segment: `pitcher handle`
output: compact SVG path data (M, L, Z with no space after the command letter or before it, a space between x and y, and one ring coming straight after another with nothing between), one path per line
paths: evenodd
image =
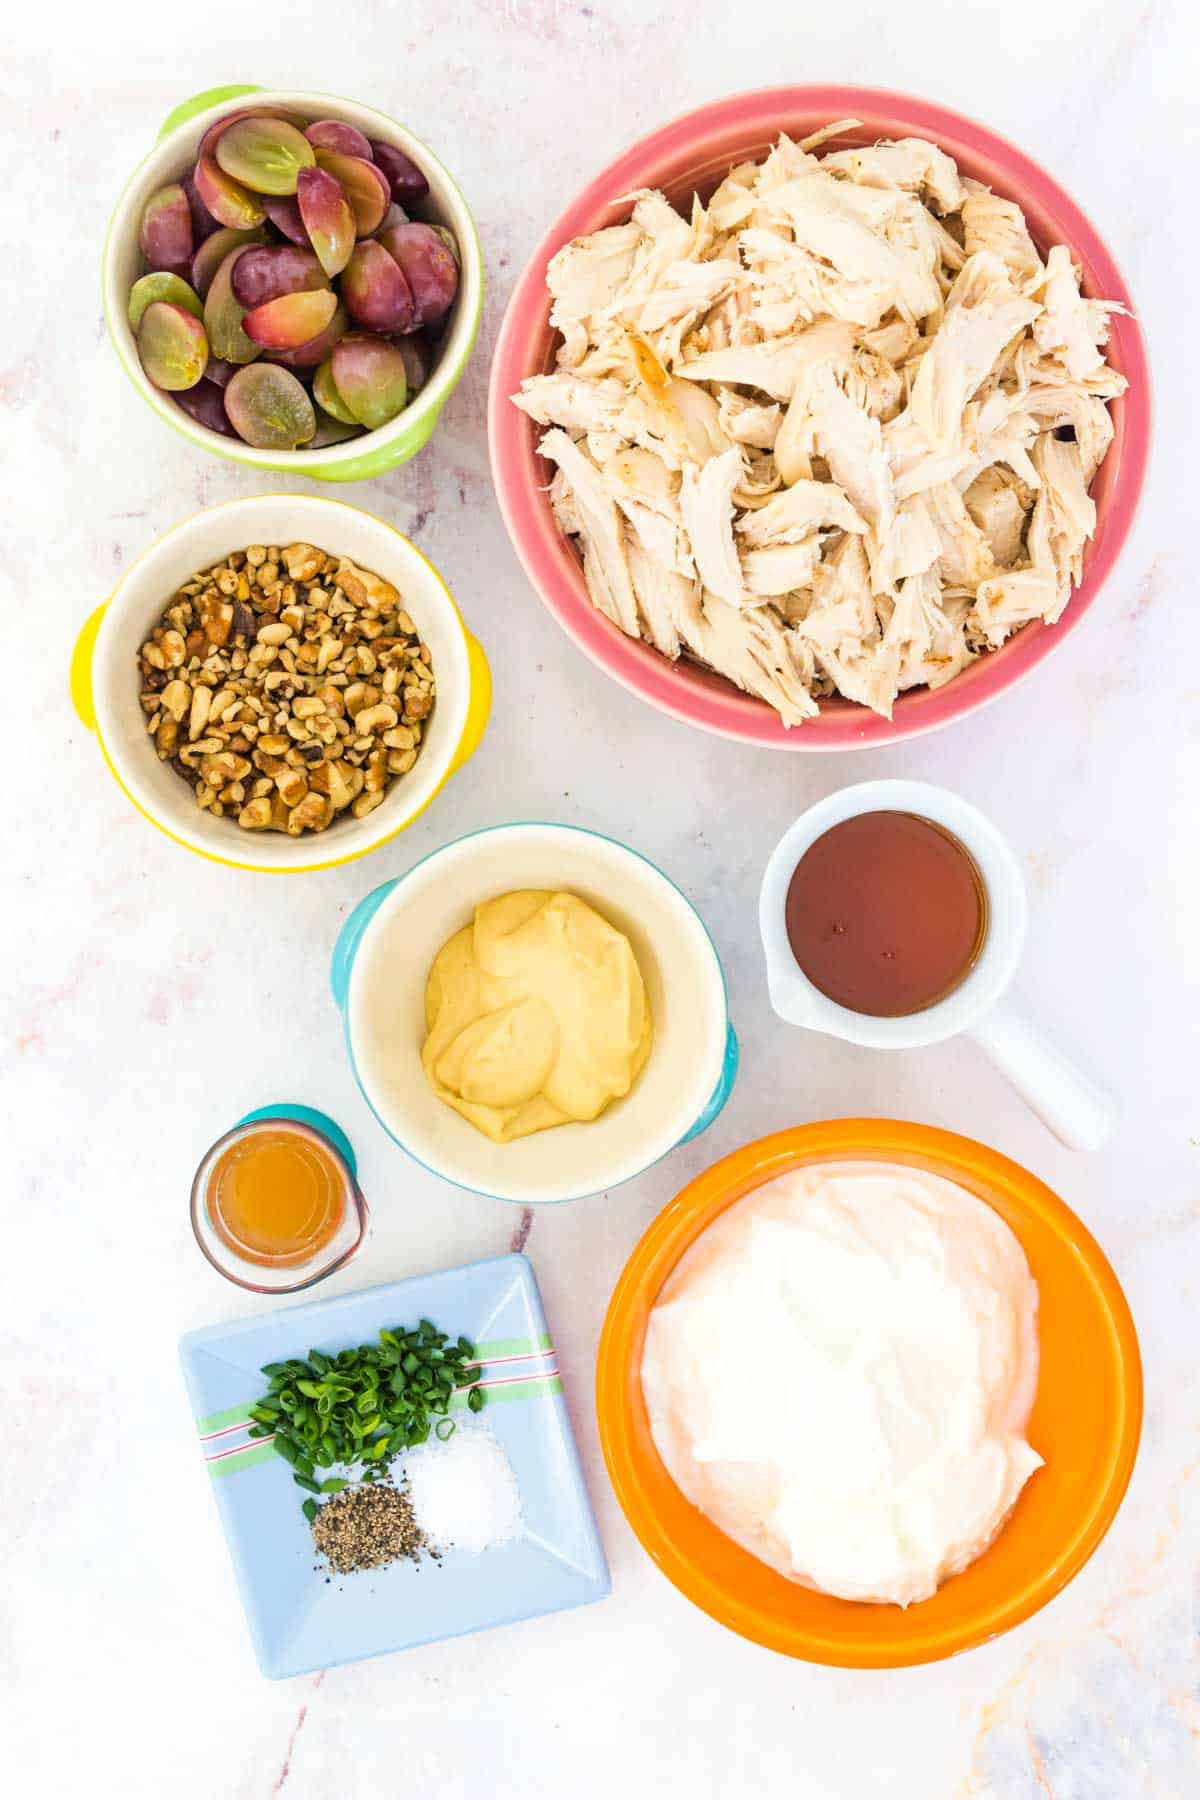
M1115 1125L1118 1108L1116 1098L1035 1025L1019 1013L1002 1004L992 1009L972 1029L972 1035L1012 1085L1062 1143L1075 1150L1098 1150L1106 1142Z

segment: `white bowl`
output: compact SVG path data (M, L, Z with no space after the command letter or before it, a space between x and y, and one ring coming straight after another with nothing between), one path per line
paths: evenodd
M355 507L321 497L276 494L232 501L200 512L165 534L126 571L110 598L83 629L72 664L72 689L81 718L95 731L113 774L138 809L178 843L215 861L265 871L297 871L338 865L370 852L408 826L477 746L487 720L491 682L482 650L466 628L444 580L411 542L383 521ZM190 785L157 756L141 706L136 653L181 583L233 551L255 543L282 546L298 541L310 542L332 554L342 554L394 584L430 651L437 685L436 701L415 767L393 783L381 805L361 821L345 815L323 832L292 838L280 833L245 831L229 816L218 819L197 807Z
M476 338L482 310L483 257L472 215L457 184L434 154L400 124L383 113L336 96L308 91L235 88L214 90L182 105L166 120L155 147L130 178L114 210L103 251L102 286L105 313L112 342L129 377L149 405L168 424L202 448L250 467L298 472L320 480L345 481L378 475L415 454L429 437L448 396L462 374ZM138 241L141 216L148 197L162 186L179 180L194 164L198 146L206 130L226 113L276 107L305 119L337 119L408 154L429 181L429 194L420 205L420 215L448 227L454 234L461 260L459 292L427 383L397 417L384 426L344 442L290 451L262 450L199 425L145 375L128 320L128 295L144 267Z
M729 1022L723 971L711 938L695 910L673 883L638 853L588 830L551 824L519 823L491 828L453 842L367 896L344 926L334 954L333 989L344 1016L348 1047L358 1083L384 1129L419 1163L460 1187L526 1205L568 1200L614 1187L645 1171L676 1145L706 1128L721 1110L736 1078L737 1043ZM574 892L630 938L645 980L655 1029L651 1056L629 1095L591 1122L566 1124L505 1145L495 1144L434 1095L422 1068L425 984L436 953L486 899L523 887Z

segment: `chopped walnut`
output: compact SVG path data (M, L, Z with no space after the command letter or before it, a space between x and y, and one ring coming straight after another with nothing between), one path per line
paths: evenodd
M394 585L306 542L286 546L253 545L196 574L175 593L139 653L142 707L157 755L193 788L198 806L247 830L278 830L293 836L324 830L341 815L365 818L416 762L437 691L430 657Z

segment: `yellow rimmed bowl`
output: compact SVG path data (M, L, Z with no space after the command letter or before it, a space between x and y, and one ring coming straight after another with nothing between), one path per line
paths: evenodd
M408 827L477 748L486 727L491 701L490 670L481 646L467 628L444 579L408 539L377 517L341 502L305 495L268 495L233 501L204 510L168 531L130 566L107 601L90 616L77 641L71 665L71 695L82 722L93 731L113 776L137 809L175 842L217 863L266 872L297 872L336 866L370 853ZM391 785L382 803L362 821L343 816L322 833L293 838L281 833L244 831L231 816L218 819L199 809L189 784L157 756L141 706L137 652L180 585L230 553L253 544L285 546L298 541L312 543L331 554L343 555L395 585L431 654L437 685L436 702L415 767Z
M434 153L402 125L375 109L320 92L273 89L243 84L212 88L179 104L164 121L153 149L129 179L112 215L103 253L102 284L105 315L111 341L133 385L161 419L201 449L251 468L288 471L331 483L374 478L411 459L431 436L446 400L463 373L477 337L483 301L483 259L476 226L460 188ZM380 428L346 441L286 451L262 450L199 425L145 376L128 319L128 292L145 267L138 241L142 210L153 191L179 179L192 167L202 135L225 114L255 106L277 108L308 120L337 119L406 153L424 173L430 188L416 215L452 230L461 258L459 292L439 341L428 381L398 416Z

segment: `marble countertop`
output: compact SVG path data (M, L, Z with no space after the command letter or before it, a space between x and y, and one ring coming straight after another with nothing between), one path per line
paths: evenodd
M214 0L192 15L113 1L107 8L25 9L6 26L4 219L7 321L0 361L6 505L0 632L18 695L4 862L0 1058L8 1245L0 1278L0 1366L6 1474L0 1541L0 1765L13 1793L191 1800L523 1797L530 1794L801 1795L807 1800L1177 1800L1199 1792L1193 1579L1200 1528L1198 955L1200 680L1190 647L1196 502L1194 105L1183 76L1196 29L1184 5L1012 0L994 24L948 0L905 13L869 0L817 11L682 1L364 0L346 15L299 0L284 11ZM831 758L742 750L657 716L585 662L531 594L506 541L490 489L483 425L489 354L512 280L547 221L606 159L667 116L722 93L790 78L853 80L923 93L977 116L1042 159L1091 214L1125 270L1150 335L1157 379L1156 462L1134 542L1085 625L1017 691L951 731L890 750ZM483 339L432 443L413 465L345 496L389 517L441 567L494 661L497 708L481 753L414 828L365 864L282 883L189 859L129 809L66 701L66 664L79 623L148 540L202 505L291 484L199 456L140 404L104 340L95 269L111 201L169 109L192 90L250 78L355 95L403 118L444 155L476 207L491 279ZM1127 1500L1104 1544L1067 1592L1016 1632L955 1662L892 1675L796 1665L740 1640L692 1609L642 1555L600 1465L591 1395L592 1362L607 1296L636 1235L681 1184L718 1155L771 1128L851 1112L910 1117L976 1135L1027 1164L1080 1212L1113 1261L1137 1316L1148 1384L1144 1444ZM501 1251L528 1234L614 1579L604 1605L286 1684L258 1677L176 1366L180 1331L249 1310L196 1254L185 1219L189 1178L204 1147L242 1111L283 1094L328 1108L355 1138L377 1225L368 1251L330 1292ZM728 971L744 1066L734 1099L710 1133L620 1192L536 1216L455 1191L408 1163L374 1125L348 1071L325 976L339 921L368 888L464 830L522 815L582 822L635 844L679 880L707 918ZM953 784L1009 832L1028 874L1033 922L1019 989L1035 1016L1081 1049L1122 1093L1124 1117L1109 1150L1084 1157L1061 1150L975 1051L955 1043L893 1058L793 1032L770 1014L753 915L765 854L799 809L841 783L884 774Z

